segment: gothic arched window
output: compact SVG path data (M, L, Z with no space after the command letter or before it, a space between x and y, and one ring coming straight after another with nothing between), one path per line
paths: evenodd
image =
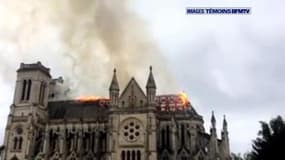
M185 156L181 156L181 160L187 160L187 157Z
M14 141L13 150L16 150L17 149L18 139L17 137L14 137L13 143Z
M17 160L19 159L15 156L10 159L12 160Z
M166 146L170 148L170 130L168 125L166 128Z
M138 149L137 154L137 160L141 160L141 153Z
M125 151L122 151L121 156L121 160L125 160Z
M161 159L164 160L169 160L168 156L165 156Z
M162 143L160 144L162 144L162 148L166 147L165 146L165 129L162 129L161 134L161 139Z
M24 100L25 99L25 95L27 82L26 80L23 81L23 85L22 88L23 86L22 91L21 100Z
M30 95L32 82L31 80L28 80L28 87L26 100L29 100L30 99Z
M23 138L21 137L20 136L19 141L18 149L21 150L23 141Z
M181 144L185 145L183 144L185 144L185 128L184 124L181 124Z
M40 88L39 101L40 104L43 104L44 100L45 86L44 82L41 82Z
M130 160L130 151L127 151L127 160Z
M136 154L134 150L132 152L132 160L135 160Z
M169 160L170 159L169 156L170 155L168 151L167 150L163 150L165 151L161 154L161 156L160 160Z

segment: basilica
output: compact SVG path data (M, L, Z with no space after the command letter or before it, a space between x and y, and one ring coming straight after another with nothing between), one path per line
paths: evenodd
M160 86L156 84L154 76L150 67L145 86L141 87L134 78L131 78L126 86L122 89L116 75L116 69L110 77L109 96L105 98L99 97L90 97L70 100L66 100L56 98L58 94L58 86L64 81L60 78L53 78L50 73L50 69L38 62L30 64L22 63L17 71L17 76L15 88L14 99L10 107L6 129L2 155L2 160L230 160L229 136L227 128L227 122L225 118L221 123L222 127L221 136L217 133L215 116L212 112L211 125L208 132L204 127L203 117L196 112L195 109L185 95L181 94L168 94L156 95L156 89Z

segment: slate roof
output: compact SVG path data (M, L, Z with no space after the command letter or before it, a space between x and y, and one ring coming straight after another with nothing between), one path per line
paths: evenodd
M92 102L83 102L75 100L72 100L68 101L61 101L49 102L48 105L48 113L49 119L84 119L98 119L102 120L107 118L107 114L108 110L106 104L103 104L98 101Z

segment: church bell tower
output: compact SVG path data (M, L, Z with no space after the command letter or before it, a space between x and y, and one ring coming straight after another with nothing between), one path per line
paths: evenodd
M47 108L49 88L49 83L51 79L49 69L42 65L41 62L31 64L27 64L21 63L20 67L17 71L17 77L14 98L12 106L11 104L5 135L5 143L4 141L5 148L3 156L3 160L25 160L32 159L33 157L41 148L40 140L43 134L44 127L47 117Z

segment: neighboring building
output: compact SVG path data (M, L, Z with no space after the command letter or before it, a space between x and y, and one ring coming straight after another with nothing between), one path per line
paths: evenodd
M39 62L32 64L22 64L17 71L17 79L13 104L11 105L5 135L2 159L7 160L111 160L218 160L226 160L230 159L229 141L226 121L224 119L221 139L218 139L214 114L212 116L210 134L207 134L204 129L202 116L197 113L189 101L187 101L183 95L156 95L156 85L151 67L146 87L145 93L133 77L121 93L115 69L109 90L109 98L72 100L65 101L55 100L58 93L57 85L63 82L61 79L52 79L48 69Z

